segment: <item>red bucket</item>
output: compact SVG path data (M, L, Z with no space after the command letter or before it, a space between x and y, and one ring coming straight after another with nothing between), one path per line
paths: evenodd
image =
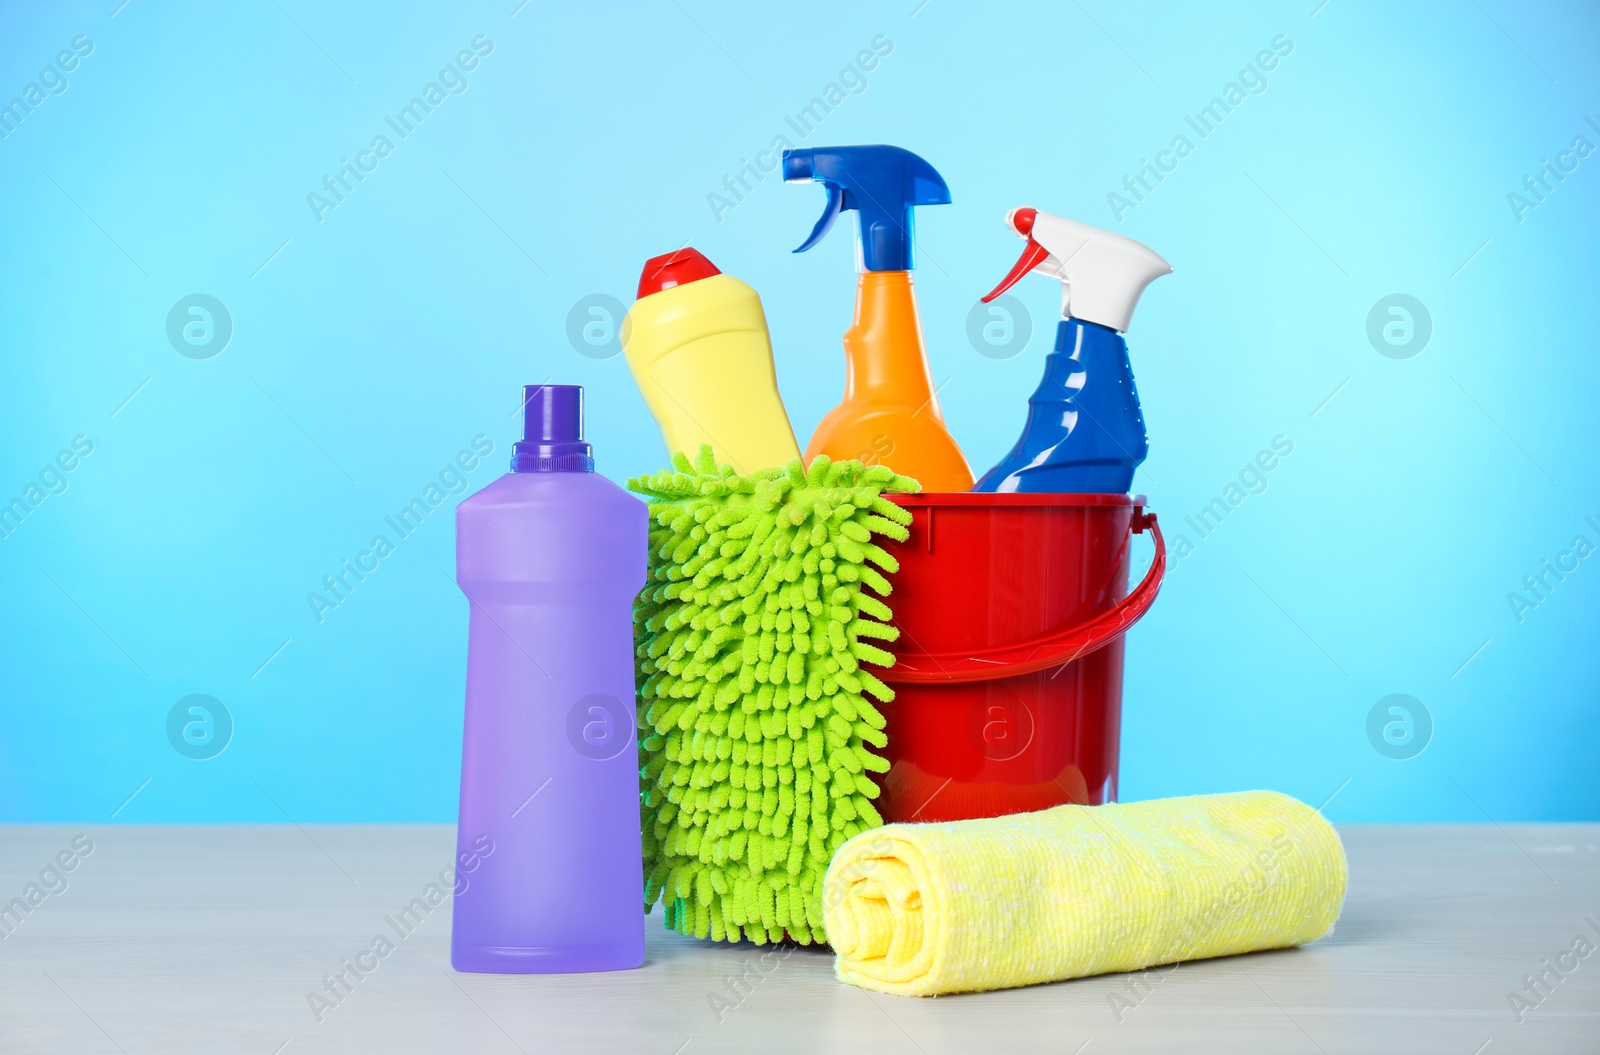
M887 821L936 821L998 816L1070 803L1099 804L1116 800L1125 631L1147 611L1158 592L1165 569L1165 547L1154 514L1146 513L1142 495L938 493L890 496L914 515L908 540L883 545L900 563L889 602L901 635L894 647L896 666L873 671L895 688L896 699L882 708L887 720L889 770L878 807ZM1131 535L1151 530L1156 550L1150 569L1132 594L1128 592Z

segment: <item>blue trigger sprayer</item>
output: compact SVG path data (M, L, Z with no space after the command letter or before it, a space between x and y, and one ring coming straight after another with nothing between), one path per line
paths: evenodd
M1047 357L1044 377L1029 401L1029 415L1021 436L1009 454L976 483L974 492L1088 493L1124 493L1130 490L1134 471L1149 452L1145 427L1123 337L1141 294L1151 281L1173 270L1160 255L1131 239L1030 208L1019 208L1007 215L1007 224L1028 241L1023 254L999 285L981 300L989 303L1034 269L1063 282L1062 315L1053 352Z

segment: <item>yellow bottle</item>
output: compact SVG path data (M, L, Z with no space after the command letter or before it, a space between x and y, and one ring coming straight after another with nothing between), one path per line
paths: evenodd
M695 455L701 444L710 444L720 465L729 464L744 475L800 458L799 448L779 394L766 322L758 294L744 282L722 273L696 249L685 248L647 261L640 279L637 299L624 320L620 336L624 353L639 389L661 429L669 452Z

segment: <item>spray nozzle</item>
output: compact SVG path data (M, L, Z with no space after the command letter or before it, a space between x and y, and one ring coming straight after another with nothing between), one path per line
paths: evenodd
M1007 224L1028 242L1021 256L995 289L981 299L985 303L997 298L1028 273L1035 270L1063 282L1062 318L1077 318L1126 332L1139 297L1151 281L1173 270L1165 260L1145 245L1116 234L1027 207L1012 210L1006 217Z
M937 171L924 159L899 147L883 145L790 149L783 152L783 174L786 182L819 182L828 192L824 210L807 239L794 252L802 252L813 247L826 235L842 212L855 210L859 217L859 256L865 271L897 271L913 269L914 207L951 203L949 189Z

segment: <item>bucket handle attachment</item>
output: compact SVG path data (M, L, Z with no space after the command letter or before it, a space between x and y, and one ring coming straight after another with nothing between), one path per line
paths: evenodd
M917 654L898 658L895 666L873 671L884 682L906 684L964 683L1019 676L1056 667L1081 659L1123 634L1148 611L1161 587L1166 565L1166 548L1155 513L1136 512L1131 525L1132 534L1152 531L1155 549L1152 563L1141 582L1124 599L1102 613L1076 626L1022 643L961 654Z

